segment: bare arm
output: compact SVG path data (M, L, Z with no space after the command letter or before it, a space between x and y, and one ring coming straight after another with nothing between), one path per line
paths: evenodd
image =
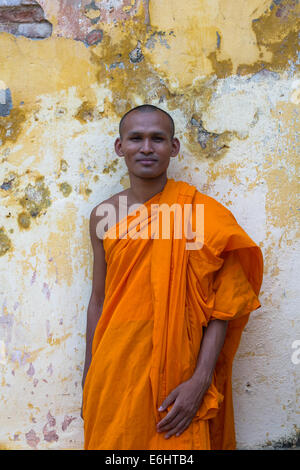
M196 382L201 386L209 387L212 381L213 373L220 353L223 346L226 334L228 322L226 321L216 319L209 322L203 337L195 371L192 378Z
M167 431L166 438L175 434L180 435L190 424L201 404L203 398L212 381L214 369L225 339L228 321L213 320L208 324L203 337L195 371L191 378L174 389L164 401L158 411L163 411L174 402L174 405L167 415L158 423L157 428L158 432L162 432Z
M85 361L82 382L82 386L83 388L92 357L92 343L96 327L102 312L105 293L105 286L106 268L105 253L103 247L103 243L102 239L99 239L96 233L96 227L101 217L96 216L96 208L94 208L91 213L89 226L91 243L93 251L93 267L92 290L87 312L86 341L86 348Z

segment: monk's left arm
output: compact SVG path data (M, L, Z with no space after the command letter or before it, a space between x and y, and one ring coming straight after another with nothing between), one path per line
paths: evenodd
M215 369L216 363L224 343L227 329L228 321L225 321L216 319L209 322L202 339L200 350L195 371L192 379L202 385L209 387L212 381L214 369Z
M159 409L159 411L164 411L174 402L173 406L166 416L157 424L157 432L168 432L165 436L167 438L175 434L178 436L188 427L199 408L205 394L211 384L216 363L224 343L228 322L216 319L209 322L203 336L195 370L192 377L175 388L166 398Z

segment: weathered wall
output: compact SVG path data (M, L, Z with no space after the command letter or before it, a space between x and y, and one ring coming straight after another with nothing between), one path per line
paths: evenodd
M119 117L131 107L145 102L157 104L173 114L182 146L180 154L170 167L170 177L189 181L227 206L250 235L262 248L265 261L265 275L261 295L262 308L253 313L245 331L234 366L234 392L238 448L259 448L277 443L293 444L299 431L299 356L292 348L294 341L300 340L297 265L299 258L296 180L300 98L297 47L299 5L297 0L192 0L185 2L178 0L113 0L107 1L73 0L0 0L0 197L0 231L1 299L0 328L1 418L0 441L3 449L81 449L83 443L82 422L80 418L82 369L84 359L86 311L91 289L91 252L88 233L88 219L91 210L98 202L129 185L126 168L113 152Z

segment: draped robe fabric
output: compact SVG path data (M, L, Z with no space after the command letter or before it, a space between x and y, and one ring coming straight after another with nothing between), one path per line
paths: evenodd
M232 449L236 448L231 380L233 360L250 313L261 306L258 298L263 276L263 259L261 250L239 225L231 212L216 200L201 193L193 185L168 179L164 189L146 202L138 218L136 213L131 213L108 230L103 241L107 266L104 306L94 336L92 348L92 361L87 375L83 392L84 449L129 450L163 450ZM217 362L212 381L189 427L181 435L164 439L165 433L156 432L156 424L170 411L159 412L158 408L173 389L193 375L204 331L210 321L215 319L229 320L225 341ZM201 248L188 250L186 237L175 237L175 218L171 216L170 238L162 238L157 209L166 203L170 208L174 203L193 208L193 230L196 206L202 204L204 208L204 236Z

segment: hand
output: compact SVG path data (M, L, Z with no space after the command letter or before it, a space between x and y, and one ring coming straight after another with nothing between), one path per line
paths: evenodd
M200 406L204 395L207 391L208 385L199 385L199 383L191 378L187 381L182 383L171 392L164 401L158 410L159 411L164 411L174 402L172 408L168 413L157 425L157 431L162 432L167 431L165 437L166 439L175 434L178 436L184 432L187 429Z

